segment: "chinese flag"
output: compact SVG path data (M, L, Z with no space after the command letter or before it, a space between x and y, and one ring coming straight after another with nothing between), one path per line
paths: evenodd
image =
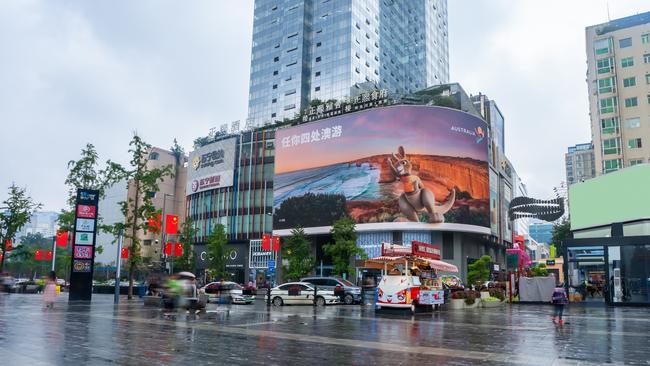
M262 239L262 250L266 251L270 251L271 249L271 238L269 234L263 234Z
M158 233L161 231L161 225L162 215L160 214L156 214L158 215L151 216L148 221L149 232Z
M167 242L165 246L164 253L169 256L171 256L172 252L172 244L171 242Z
M41 249L37 249L35 252L35 260L43 260L43 254Z
M176 215L166 215L165 229L165 233L168 234L177 234L178 230L178 216Z
M57 232L56 235L56 244L57 246L66 247L68 242L68 232L66 231L62 232Z
M46 250L45 255L45 260L47 261L51 261L53 256L53 251L51 250Z
M174 246L174 256L179 257L183 255L183 248L182 243L178 243L177 241Z
M277 252L278 251L280 250L280 238L279 236L275 236L274 238L273 236L273 251Z
M11 239L7 239L5 243L5 250L6 252L10 252L13 248L12 244L12 240Z
M128 248L122 248L121 251L121 258L124 259L128 259L129 255L129 253Z

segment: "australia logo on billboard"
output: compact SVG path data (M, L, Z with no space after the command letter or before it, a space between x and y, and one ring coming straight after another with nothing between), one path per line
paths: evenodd
M480 126L479 126L472 130L467 128L457 126L453 126L452 125L451 130L452 131L464 134L471 136L475 138L477 144L482 142L485 137L485 130Z

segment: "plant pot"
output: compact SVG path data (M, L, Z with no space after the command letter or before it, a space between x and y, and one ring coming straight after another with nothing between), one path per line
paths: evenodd
M483 291L481 292L480 293L480 298L483 299L490 297L490 293L487 291Z
M480 307L481 302L479 298L477 298L474 303L470 305L466 304L465 303L465 308L475 308Z
M465 306L465 300L463 299L451 299L449 303L449 308L453 310L463 309Z

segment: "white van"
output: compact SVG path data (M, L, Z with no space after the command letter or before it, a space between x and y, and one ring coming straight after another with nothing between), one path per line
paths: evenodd
M378 309L383 307L392 308L398 308L409 309L415 313L415 308L418 303L420 287L421 285L420 278L416 276L392 275L384 275L378 285L378 297L376 305Z

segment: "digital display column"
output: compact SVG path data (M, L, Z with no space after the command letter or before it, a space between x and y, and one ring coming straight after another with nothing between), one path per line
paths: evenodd
M90 301L92 294L92 282L94 267L94 256L96 239L98 204L99 194L98 190L78 189L77 194L72 252L69 301L80 300Z

